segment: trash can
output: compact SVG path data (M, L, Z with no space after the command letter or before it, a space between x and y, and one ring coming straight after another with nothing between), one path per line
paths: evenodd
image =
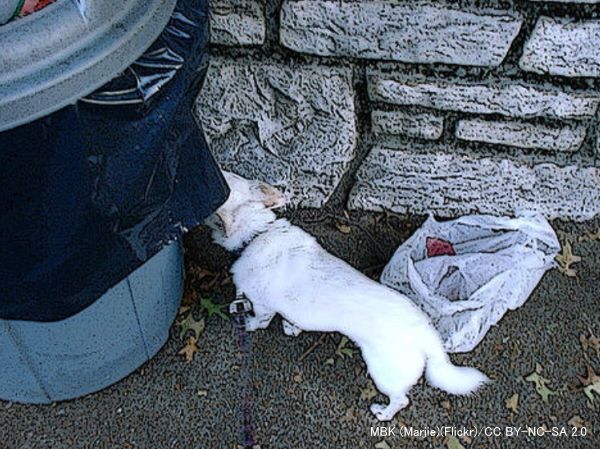
M121 379L154 355L166 341L182 295L183 281L181 233L199 223L227 199L228 190L191 111L207 69L208 11L207 0L86 0L58 0L37 13L0 25L0 306L0 399L32 403L45 403L74 398L101 389Z

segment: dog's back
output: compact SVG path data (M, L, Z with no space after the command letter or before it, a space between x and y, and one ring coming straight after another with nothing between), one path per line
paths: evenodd
M260 235L249 244L231 269L235 283L245 294L254 296L253 302L260 302L305 329L315 331L334 330L345 334L356 340L370 338L374 330L370 328L362 330L362 323L368 325L380 321L389 333L395 326L386 324L401 321L407 326L413 325L429 327L428 320L416 306L401 294L368 278L344 261L330 254L320 246L314 237L285 220L277 220L268 231ZM387 317L382 321L381 312L385 310Z

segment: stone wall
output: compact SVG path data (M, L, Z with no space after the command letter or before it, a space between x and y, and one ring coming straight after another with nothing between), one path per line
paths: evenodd
M211 68L198 102L198 115L218 161L227 169L288 188L296 205L313 208L336 202L349 208L451 216L469 213L511 214L535 210L548 216L582 220L600 215L600 145L597 133L600 101L600 0L543 1L531 0L406 1L398 0L212 0Z

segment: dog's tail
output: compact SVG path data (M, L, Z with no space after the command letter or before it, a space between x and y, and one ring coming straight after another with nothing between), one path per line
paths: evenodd
M489 380L487 376L475 368L459 366L453 365L445 352L439 340L437 346L434 350L429 351L428 356L425 375L428 382L432 385L449 393L459 395L466 395L472 393Z

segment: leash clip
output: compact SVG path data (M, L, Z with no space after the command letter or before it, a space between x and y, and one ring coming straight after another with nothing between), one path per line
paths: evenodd
M252 305L249 300L242 296L235 300L230 303L229 308L229 313L232 315L248 314L252 309Z

